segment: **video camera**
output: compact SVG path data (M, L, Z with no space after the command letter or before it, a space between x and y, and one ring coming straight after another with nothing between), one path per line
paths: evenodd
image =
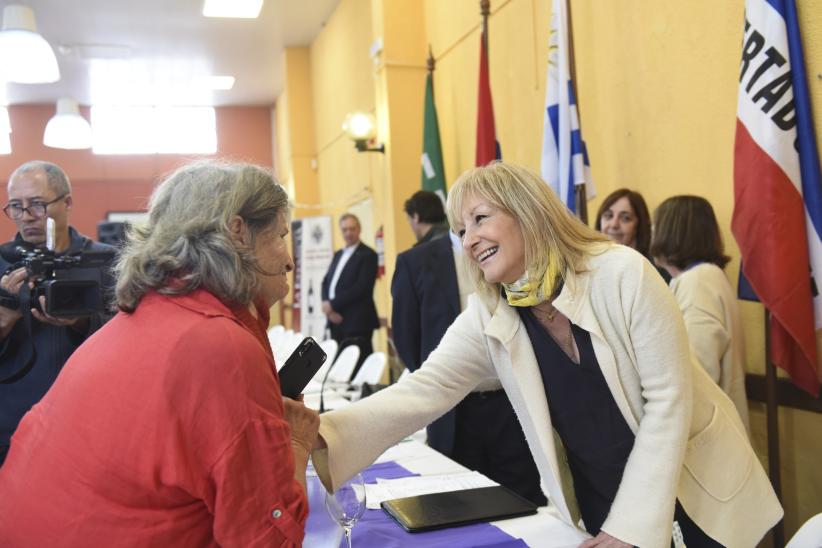
M30 292L30 303L20 303L23 307L27 306L41 311L39 296L45 296L45 312L54 317L73 317L86 316L106 310L107 305L103 285L108 276L106 271L109 267L116 252L112 250L94 250L86 249L74 254L56 255L52 250L41 248L32 248L21 245L1 247L0 253L11 265L6 270L6 274L21 267L26 268L30 280L34 280L34 286Z

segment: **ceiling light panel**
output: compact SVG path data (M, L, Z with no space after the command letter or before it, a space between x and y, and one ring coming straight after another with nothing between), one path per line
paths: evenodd
M115 44L60 44L57 49L63 56L74 56L80 59L87 61L94 59L127 59L131 57L133 52L130 46Z
M204 78L203 86L212 90L229 90L233 88L236 79L232 76L224 75L217 75Z
M211 105L213 101L213 90L204 83L206 75L211 72L208 63L191 59L163 59L159 60L135 59L128 60L97 59L90 61L90 85L92 104L100 105Z
M261 10L263 4L263 0L205 0L203 10L203 15L207 17L236 18L257 18Z

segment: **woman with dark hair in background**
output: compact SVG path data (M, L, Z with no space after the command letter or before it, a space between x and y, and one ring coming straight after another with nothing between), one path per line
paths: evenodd
M25 416L14 435L7 461L0 471L0 536L3 546L172 546L176 547L231 546L300 546L309 509L304 486L307 461L319 424L318 415L298 402L280 397L280 386L266 332L269 308L288 293L287 273L294 267L285 242L290 221L287 194L267 170L252 165L205 162L181 168L158 187L152 195L147 226L130 233L117 267L116 298L120 313L75 351L46 397Z
M651 239L651 221L648 208L644 199L640 193L622 187L608 195L602 203L597 213L595 223L595 229L607 235L612 241L635 249L647 258Z
M736 296L723 270L731 258L724 254L723 242L715 214L709 202L699 196L676 196L667 199L655 210L654 231L651 253L657 265L665 269L672 277L670 284L682 312L694 356L711 377L732 400L747 428L749 427L744 368L745 358L744 336Z
M638 192L625 188L620 188L608 195L601 204L596 216L594 229L608 235L612 241L633 248L651 261L649 250L651 242L651 219L647 205L642 195ZM660 274L667 283L670 279L670 275L664 269L658 268Z

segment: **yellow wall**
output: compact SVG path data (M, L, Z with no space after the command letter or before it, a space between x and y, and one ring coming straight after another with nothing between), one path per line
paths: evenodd
M726 271L734 283L738 273L738 250L729 229L733 205L732 184L734 127L744 2L660 0L571 0L582 126L589 150L598 197L588 204L592 215L605 195L623 185L643 192L652 210L667 196L689 193L705 196L716 208L729 254L735 258ZM325 206L322 212L337 215L361 198L373 200L373 226L392 227L386 243L387 279L391 277L395 255L413 241L401 211L402 199L418 188L422 109L422 83L425 46L430 43L437 62L435 92L448 182L474 163L480 20L478 0L424 0L418 9L411 0L344 0L309 50L320 200ZM489 25L490 74L498 136L504 159L539 169L551 0L494 0ZM787 533L792 533L804 519L822 510L822 472L815 464L822 451L822 416L781 409L783 473ZM822 51L822 13L815 0L798 0L817 134L822 132ZM380 137L390 147L387 155L357 154L339 128L345 113L356 109L374 112L379 117ZM750 372L763 371L762 309L759 305L743 303ZM764 417L760 405L751 405L755 447L764 454ZM366 52L376 36L383 37L386 53L373 65ZM387 282L378 282L377 295L381 315L388 315ZM364 234L364 241L373 243L373 234Z
M421 139L425 44L422 6L414 0L342 0L322 32L310 47L306 61L310 74L308 78L287 63L287 80L293 76L307 82L302 95L311 97L310 114L305 122L312 122L317 184L316 196L301 191L302 182L294 169L294 193L299 204L314 206L298 208L297 215L328 214L337 219L342 212L351 211L361 217L363 242L373 247L376 229L383 226L388 275L377 281L375 298L380 316L388 317L390 308L390 276L396 254L411 246L413 238L402 211L403 201L419 188L419 163ZM345 115L353 111L374 112L379 122L378 141L386 145L386 153L358 153L341 128ZM302 123L290 84L278 102L278 120L291 120L278 125L278 139L296 143L294 125ZM384 37L382 51L372 60L368 51L377 37ZM289 143L281 143L278 149L293 160L296 155L287 151ZM377 347L384 349L386 344L384 336L377 339ZM340 234L335 230L335 246L343 245Z
M377 155L358 154L354 151L352 142L343 134L341 126L346 114L355 110L375 112L375 92L373 71L368 52L371 41L371 16L369 0L342 0L320 35L310 47L310 64L312 85L319 185L319 204L323 205L322 213L337 217L352 205L370 196L370 190L378 182L377 174L381 172L383 159ZM373 234L363 234L363 240L373 246ZM339 234L335 232L335 242L339 246L342 241Z

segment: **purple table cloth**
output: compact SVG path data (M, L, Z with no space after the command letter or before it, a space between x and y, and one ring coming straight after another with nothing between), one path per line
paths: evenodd
M483 523L419 533L407 533L382 510L366 510L364 515L352 530L352 542L355 547L406 548L451 548L476 547L517 548L527 546L521 539L516 539L491 524ZM324 503L324 490L316 476L307 477L310 511L306 528L306 538L303 545L307 548L318 548L338 545L343 548L346 546L340 527L328 516ZM391 461L373 465L361 473L366 483L376 483L377 478L392 479L417 475Z

